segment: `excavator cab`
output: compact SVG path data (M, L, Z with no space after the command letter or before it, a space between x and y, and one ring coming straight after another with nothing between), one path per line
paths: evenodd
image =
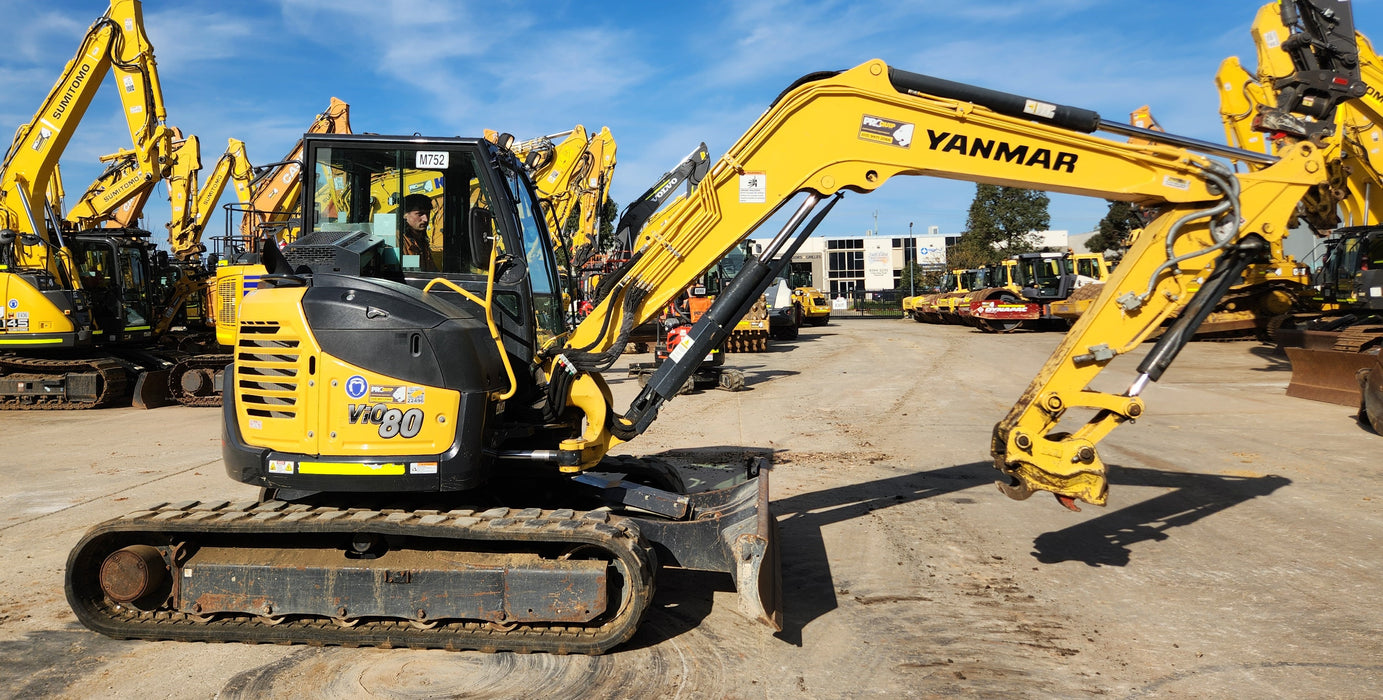
M1364 280L1377 278L1379 270L1383 270L1383 227L1371 226L1338 229L1327 245L1320 268L1314 276L1314 281L1316 301L1328 308L1339 306L1349 307L1357 304L1368 305L1370 287L1376 287L1377 283L1370 285ZM1376 295L1372 300L1373 304L1383 304Z
M147 338L152 335L152 321L159 303L158 285L150 258L146 232L131 229L115 235L103 230L87 231L70 236L70 244L81 279L81 287L86 292L96 327L94 334L96 342L112 343Z

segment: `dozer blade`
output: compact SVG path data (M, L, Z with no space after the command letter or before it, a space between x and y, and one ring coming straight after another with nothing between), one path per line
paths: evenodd
M139 373L133 390L132 404L135 408L146 409L156 408L174 403L168 391L169 370L154 370Z
M1285 393L1289 396L1353 407L1358 407L1360 400L1360 392L1357 374L1359 370L1374 365L1375 359L1372 354L1324 349L1311 349L1287 347L1286 351L1292 366L1292 377Z
M781 570L777 537L778 526L769 509L769 487L766 460L758 460L748 480L733 486L688 495L689 509L687 517L678 521L639 519L640 532L656 547L660 563L691 569L729 573L735 581L741 613L778 631L782 629L782 595Z
M769 508L767 472L757 477L755 532L736 535L731 547L736 561L734 576L739 598L739 606L742 613L767 625L777 631L782 631L782 604L781 565L778 542L778 525Z

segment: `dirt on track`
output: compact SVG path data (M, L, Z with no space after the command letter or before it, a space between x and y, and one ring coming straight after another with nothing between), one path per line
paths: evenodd
M649 432L620 451L690 461L740 454L772 454L772 504L781 526L786 619L778 635L740 616L728 576L673 570L661 572L653 606L634 640L600 657L118 641L86 631L68 609L60 587L67 551L90 525L160 501L250 499L256 492L225 477L219 456L219 410L183 407L0 415L0 662L0 695L86 698L241 697L745 697L1375 697L1383 682L1383 611L1376 603L1382 567L1382 438L1356 425L1348 408L1286 398L1287 360L1254 343L1197 343L1185 350L1163 380L1144 393L1149 412L1104 440L1101 454L1112 467L1110 506L1071 514L1045 496L1015 503L996 491L988 454L989 434L1060 339L1056 333L991 334L901 320L835 319L765 353L731 356L730 365L745 370L749 391L692 393L672 400ZM637 391L636 380L612 373L617 407ZM1118 361L1121 378L1100 381L1125 386L1141 352Z

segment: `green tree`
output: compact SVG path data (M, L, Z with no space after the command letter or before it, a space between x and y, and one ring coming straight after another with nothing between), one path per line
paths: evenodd
M975 236L969 236L968 232L962 234L961 239L954 245L949 247L946 253L947 269L971 269L997 262L1007 257L998 250Z
M1143 220L1137 208L1130 203L1118 201L1108 201L1109 206L1106 216L1098 223L1098 232L1085 241L1085 247L1092 252L1116 251L1120 253L1124 252L1130 244L1131 231L1143 227Z
M616 248L615 228L619 215L619 207L615 201L607 196L599 213L599 244L601 252L608 252Z
M963 247L962 255L979 255L983 262L994 262L1019 253L1032 251L1038 241L1032 232L1046 230L1050 227L1049 196L1039 191L978 183L975 197L970 206L966 226L958 248ZM951 262L948 250L948 266L961 267Z
M911 263L903 268L897 290L905 294L919 294L928 290L935 283L934 279L936 275L927 273L923 265L916 263Z

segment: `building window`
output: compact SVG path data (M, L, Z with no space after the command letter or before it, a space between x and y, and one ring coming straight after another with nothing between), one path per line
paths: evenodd
M864 286L864 251L863 239L855 238L853 239L830 239L826 240L827 262L826 276L832 296L848 295L853 290Z

